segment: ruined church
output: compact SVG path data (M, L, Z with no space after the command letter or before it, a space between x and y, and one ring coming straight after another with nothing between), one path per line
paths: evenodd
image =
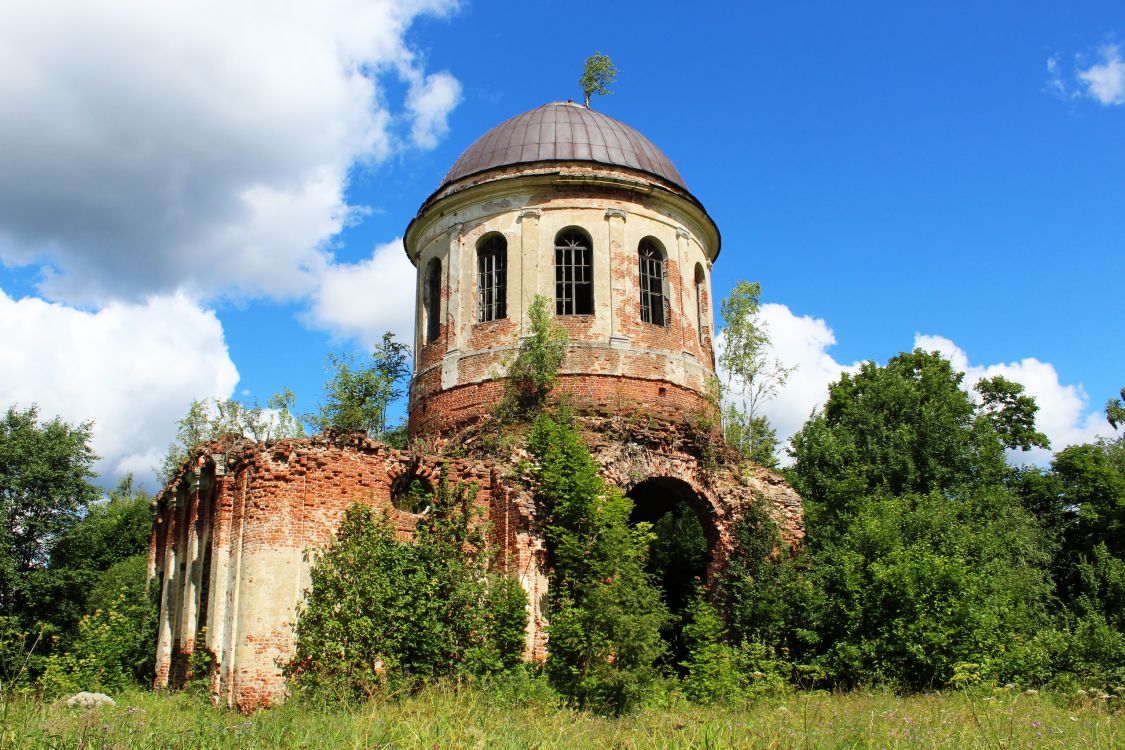
M405 230L405 250L417 271L413 370L408 407L410 450L396 450L361 434L287 439L262 444L246 441L214 443L195 453L157 497L148 573L160 597L156 687L177 687L184 681L193 649L207 649L212 700L248 711L284 695L283 665L294 647L294 623L309 580L310 553L330 542L346 508L357 501L388 512L405 539L418 518L401 499L413 482L433 488L443 468L451 481L471 484L500 561L529 593L526 658L542 658L548 647L542 605L548 584L536 508L523 483L510 479L521 448L497 449L492 413L503 392L503 373L527 329L529 308L537 294L546 297L570 338L556 388L572 403L604 478L633 498L640 519L681 504L697 517L709 545L708 576L720 570L732 542L732 521L747 503L764 502L791 542L804 535L800 498L773 472L738 461L723 446L708 385L715 375L712 270L720 251L720 230L669 159L637 130L585 106L564 102L545 104L497 125L466 149Z

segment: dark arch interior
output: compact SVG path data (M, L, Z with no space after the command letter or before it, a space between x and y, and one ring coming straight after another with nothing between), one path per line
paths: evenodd
M701 501L689 485L679 480L668 478L653 478L639 483L626 494L635 502L630 521L634 523L646 522L652 524L655 537L650 549L647 567L660 589L673 619L662 633L669 646L664 667L669 671L680 671L680 665L687 657L683 636L684 615L688 604L700 585L706 583L715 534L714 528L701 521Z

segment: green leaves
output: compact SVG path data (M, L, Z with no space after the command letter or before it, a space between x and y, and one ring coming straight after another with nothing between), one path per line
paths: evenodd
M557 379L557 374L565 355L568 339L567 331L554 321L547 298L537 294L528 310L529 326L525 336L521 339L519 350L514 360L509 363L504 384L505 388L504 397L499 407L501 419L507 421L512 418L531 415L543 407Z
M585 60L583 73L579 81L579 85L583 92L586 107L590 107L590 99L592 95L607 95L612 93L608 87L616 80L617 70L608 56L600 52L596 52Z
M1033 398L1022 394L1024 390L1023 386L997 375L990 379L983 379L976 384L975 389L982 397L983 403L979 414L989 421L1005 447L1026 451L1034 447L1048 448L1050 444L1046 436L1035 429L1035 416L1039 408Z
M429 514L418 521L415 542L398 541L389 519L360 504L352 505L345 514L334 543L319 553L311 569L311 589L297 621L297 649L285 672L303 686L341 688L357 699L369 696L390 682L411 686L441 677L480 676L513 667L522 655L526 622L526 597L517 580L489 570L491 555L483 529L474 523L468 486L450 487L443 477Z
M319 413L309 418L310 424L317 430L332 430L340 434L363 432L373 437L382 438L388 434L388 407L404 395L404 384L409 380L411 351L408 345L395 341L393 333L387 332L373 350L370 364L357 364L355 356L330 354L329 359L333 374L325 385L327 400L320 408Z
M727 380L723 395L724 438L727 444L758 464L773 468L779 463L776 456L777 442L776 433L760 411L763 404L773 398L795 368L783 366L779 359L769 357L770 338L765 323L759 318L761 285L740 280L720 305L724 325L718 359L719 368L726 373Z
M605 485L578 429L541 413L534 424L528 447L538 462L534 475L536 503L545 515L543 532L548 544L548 566L551 574L550 639L547 673L555 687L581 707L609 713L623 713L637 706L645 698L658 674L655 664L667 648L660 634L669 616L658 590L644 568L651 532L645 524L629 527L632 502L617 489Z
M157 476L165 483L171 481L187 459L203 445L213 440L247 438L258 442L303 436L303 429L295 413L295 394L287 387L270 398L265 408L255 400L249 405L233 399L205 399L192 401L184 417L177 422L177 439L168 449Z

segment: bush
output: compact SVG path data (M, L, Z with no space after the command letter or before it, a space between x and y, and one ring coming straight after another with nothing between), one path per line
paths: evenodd
M739 663L738 649L728 644L726 630L718 613L702 594L698 594L688 606L683 634L688 653L687 659L682 664L686 671L683 680L683 691L690 700L700 703L732 702L745 696L747 681Z
M148 685L152 680L156 641L157 607L146 589L147 555L136 555L111 566L103 572L89 593L90 612L79 621L76 637L67 652L52 654L45 662L46 669L40 679L40 688L49 694L81 690L110 692L122 690L132 685Z
M658 590L644 568L651 536L650 524L628 525L633 502L601 480L596 464L576 427L541 413L533 428L529 446L538 463L535 473L536 500L545 515L543 534L547 541L551 591L548 614L550 646L546 669L552 684L579 707L607 713L623 713L641 704L659 675L655 664L667 648L659 633L669 617Z
M817 552L814 576L822 597L812 617L828 647L818 661L833 682L853 685L862 681L883 681L914 689L946 685L959 662L985 663L1038 632L1046 623L1046 605L1051 590L1045 567L1047 554L1039 543L1037 527L1016 502L1000 490L981 490L969 497L955 499L939 494L869 499L859 504L858 511L837 544Z
M490 570L491 554L482 527L474 525L468 487L451 488L443 475L430 513L418 522L415 543L398 541L389 519L358 503L346 511L335 542L317 556L311 570L312 587L297 620L297 650L284 671L299 687L334 688L354 698L366 698L389 684L413 688L439 678L478 677L510 668L521 661L526 623L526 597L517 580Z

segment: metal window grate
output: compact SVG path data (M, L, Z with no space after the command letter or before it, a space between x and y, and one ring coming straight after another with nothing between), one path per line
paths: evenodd
M705 330L706 308L704 300L705 279L703 271L701 266L697 264L695 270L695 278L694 282L696 302L697 320L698 338L701 345L705 345Z
M425 343L429 344L437 340L440 335L441 262L433 259L428 268L424 293L424 309L426 317L426 332Z
M479 323L506 318L506 241L502 235L492 235L484 240L478 248L478 274L477 319Z
M590 240L582 232L571 230L559 234L556 239L555 250L556 315L584 315L593 314L593 294L592 253Z
M660 251L650 241L642 241L639 247L640 291L640 300L641 318L643 322L661 326L665 325L665 308L663 287L664 281L664 260Z

